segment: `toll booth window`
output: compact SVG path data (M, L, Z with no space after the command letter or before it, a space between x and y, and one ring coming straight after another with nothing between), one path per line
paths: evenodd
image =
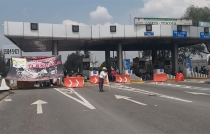
M139 61L139 69L145 69L145 61Z
M90 68L90 63L88 62L83 62L83 70L89 70Z
M165 65L170 65L170 60L165 60Z
M146 31L152 31L152 25L146 25Z

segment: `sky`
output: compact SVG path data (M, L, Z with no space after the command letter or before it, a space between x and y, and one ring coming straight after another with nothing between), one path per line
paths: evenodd
M130 15L131 17L131 24L133 24L134 17L157 17L176 18L180 18L184 13L186 8L192 5L200 7L208 6L210 4L210 0L0 0L0 23L7 21L30 22L46 23L61 24L73 25L71 24L88 25L107 25L111 24L130 25ZM4 25L0 25L0 50L3 45L12 45L13 43L8 40L3 34L3 26ZM92 52L92 57L101 63L105 60L105 52ZM35 56L49 56L53 53L49 52L41 53L33 53L23 53L24 56L34 55ZM131 59L138 56L138 52L126 52L126 57ZM62 52L62 61L65 62L67 55L72 53L72 51L67 52Z

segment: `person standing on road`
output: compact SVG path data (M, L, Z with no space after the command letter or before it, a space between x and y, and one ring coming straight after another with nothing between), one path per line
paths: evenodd
M107 68L105 67L103 67L101 73L100 71L99 80L99 92L104 92L103 87L104 79L106 79L108 73L107 72Z
M110 74L112 78L112 82L116 81L115 80L116 72L112 67L112 72L111 70Z

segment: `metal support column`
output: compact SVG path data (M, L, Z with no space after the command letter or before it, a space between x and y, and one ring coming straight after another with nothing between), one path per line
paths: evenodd
M176 44L174 44L171 51L172 55L172 73L177 73L178 71L178 45Z
M110 71L111 70L110 57L110 52L111 51L107 50L105 52L105 58L107 70Z
M53 41L52 44L52 55L53 55L57 56L58 54L58 41Z
M123 59L122 48L122 44L120 43L118 44L117 53L117 58L119 73L122 74L123 72L123 62L122 64Z
M157 50L154 50L153 48L152 53L152 63L153 69L155 69L155 65L157 60Z

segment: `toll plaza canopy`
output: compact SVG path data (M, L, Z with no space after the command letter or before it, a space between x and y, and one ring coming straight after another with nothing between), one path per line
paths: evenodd
M192 20L175 19L167 18L134 18L134 25L111 25L83 26L75 25L53 24L40 23L20 22L16 22L4 21L4 35L24 52L44 52L51 51L53 55L58 55L58 51L74 51L78 50L99 51L105 51L105 59L109 68L110 62L110 51L117 51L117 64L120 73L123 73L123 56L122 51L152 50L152 57L153 61L156 61L157 54L157 50L171 50L172 64L172 72L178 72L178 47L182 47L202 43L209 42L210 38L209 27L198 27L192 26Z
M182 47L197 44L206 42L210 40L210 34L204 32L204 27L198 27L186 25L182 25L181 32L177 25L151 25L150 29L147 29L147 25L139 24L141 25L121 25L85 26L70 25L58 24L34 23L26 22L16 22L4 21L4 35L22 50L25 52L40 52L53 51L53 42L57 41L56 42L58 46L56 51L69 51L82 50L99 51L103 51L107 49L112 50L117 50L118 44L122 44L122 50L125 51L150 50L153 49L171 49L172 44L177 44L178 47Z

